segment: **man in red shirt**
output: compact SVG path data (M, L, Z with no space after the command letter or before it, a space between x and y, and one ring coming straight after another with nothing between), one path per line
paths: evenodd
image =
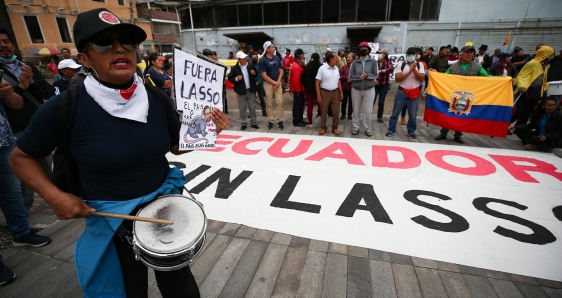
M284 69L284 80L283 78L284 83L288 83L289 79L289 73L291 68L294 61L294 60L293 56L289 55L291 54L291 50L290 49L286 49L286 51L285 55L282 60L282 65ZM283 92L290 88L287 86L285 87Z
M293 120L293 125L296 126L303 127L309 123L305 121L304 122L303 117L305 98L305 90L304 86L301 81L301 77L304 70L305 63L304 58L304 53L302 49L298 49L294 52L295 58L290 69L290 91L293 96L293 106L292 110ZM284 62L287 57L286 55L283 61Z

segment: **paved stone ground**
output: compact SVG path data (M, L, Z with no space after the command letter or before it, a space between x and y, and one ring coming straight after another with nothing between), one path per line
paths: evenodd
M209 220L205 250L192 268L203 297L428 297L562 297L562 282L547 280L448 263L364 248L303 238L231 223ZM41 248L7 248L0 251L4 258L3 262L15 271L18 277L13 283L0 288L0 297L83 297L78 285L73 259L73 244L84 229L84 220L55 221L51 210L38 196L30 214L30 221L38 216L47 216L54 222L38 233L53 237L53 243ZM418 118L418 139L412 140L405 134L405 126L398 125L398 133L390 138L383 137L389 123L386 115L383 124L373 121L373 139L457 145L453 140L434 141L440 129L432 125L427 126ZM498 138L466 134L464 146L524 150L521 142L514 136ZM285 130L267 129L267 118L258 115L258 124L261 132L296 134L317 134L319 130L319 119L314 120L314 130L291 126L291 112L284 112ZM229 107L229 130L240 130L239 115L235 100L230 100ZM358 136L351 136L350 120L342 120L339 127L342 137L367 138L362 131ZM161 297L152 271L149 276L149 297ZM286 96L285 111L290 111L290 97ZM389 101L385 109L391 110L393 102ZM335 137L330 132L325 137Z

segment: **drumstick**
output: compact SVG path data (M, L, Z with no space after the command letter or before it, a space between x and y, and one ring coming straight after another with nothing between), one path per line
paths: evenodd
M90 214L92 214L105 217L116 218L127 220L139 221L155 223L159 224L172 225L174 221L160 219L152 218L141 217L128 215L112 213L102 212L94 212Z

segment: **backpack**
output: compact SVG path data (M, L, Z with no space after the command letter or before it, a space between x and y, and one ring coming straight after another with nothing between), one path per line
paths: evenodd
M402 73L404 69L406 64L407 63L403 62L401 67L401 71ZM420 66L418 61L416 61L416 66L419 71L420 67Z
M62 143L56 148L53 157L53 168L51 177L51 181L61 190L75 195L80 196L82 190L80 180L80 176L77 163L70 153L69 144L70 134L76 111L77 102L79 94L78 85L71 85L67 90L63 92L61 96L60 115L62 126L64 130ZM166 118L175 117L170 114L171 102L169 98L163 91L156 87L149 84L144 84L145 88L156 97L166 114Z

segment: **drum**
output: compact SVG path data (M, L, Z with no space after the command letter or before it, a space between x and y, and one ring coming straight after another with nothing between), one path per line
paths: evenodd
M562 81L551 81L553 82L548 82L549 86L547 90L547 93L549 96L554 95L562 95Z
M158 198L140 210L136 216L170 220L174 222L173 225L158 224L138 221L134 221L132 243L136 260L141 262L147 266L159 271L173 271L192 264L201 254L205 239L207 224L207 218L202 204L193 198L180 195L166 195Z

